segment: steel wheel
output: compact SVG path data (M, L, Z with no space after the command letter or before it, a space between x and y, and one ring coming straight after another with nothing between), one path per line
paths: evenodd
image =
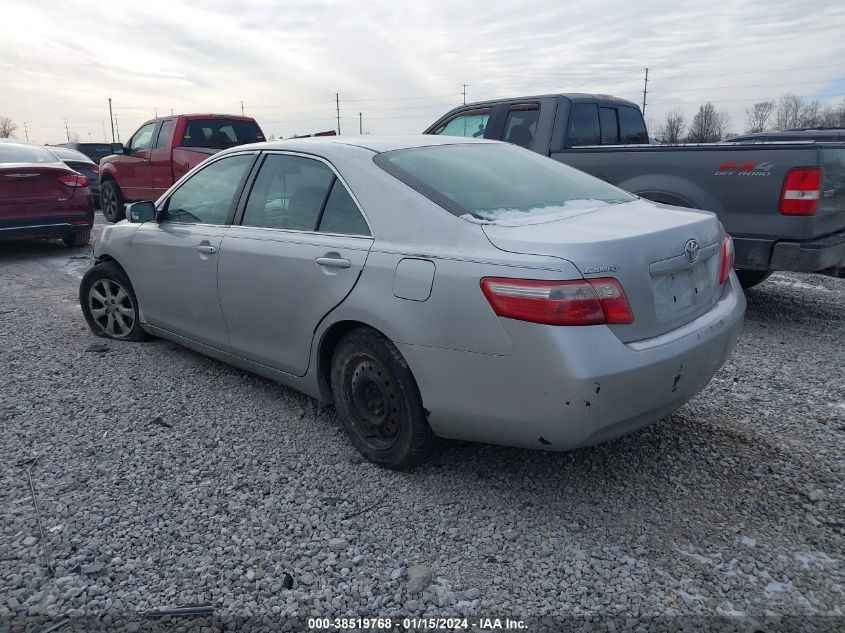
M98 327L111 337L119 339L128 336L132 331L135 324L135 309L129 292L119 283L111 279L101 278L91 285L88 295L88 306L91 316Z
M402 417L398 400L395 382L391 381L388 371L374 358L367 356L360 356L354 360L351 370L351 422L364 442L375 450L389 449L396 441L402 427Z

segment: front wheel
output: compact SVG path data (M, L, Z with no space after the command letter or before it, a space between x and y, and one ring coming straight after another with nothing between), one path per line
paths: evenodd
M120 340L135 341L147 340L149 336L141 327L137 299L129 279L119 267L112 262L105 262L96 265L85 274L80 285L80 305L86 320L93 333L98 336Z
M402 355L392 342L373 330L362 328L351 331L342 338L334 354L332 365L332 388L338 413L355 447L368 459L384 467L399 470L407 469L427 461L433 453L437 440L428 423L416 382Z
M771 271L749 270L735 270L737 277L743 289L749 289L762 283L772 274Z
M109 180L102 183L100 192L101 204L101 210L105 219L111 222L117 222L125 218L124 198L117 182L113 180Z

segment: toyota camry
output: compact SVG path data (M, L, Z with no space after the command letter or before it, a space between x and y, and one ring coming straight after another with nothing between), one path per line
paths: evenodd
M730 355L742 326L746 300L732 271L733 244L714 214L649 202L551 159L506 143L431 136L384 137L362 136L288 140L242 146L221 152L192 170L157 201L128 204L127 220L105 228L95 247L95 264L80 283L80 302L87 322L96 335L129 341L159 336L282 383L334 405L354 445L371 461L390 468L408 468L430 457L439 437L551 450L565 450L619 437L664 417L700 392Z

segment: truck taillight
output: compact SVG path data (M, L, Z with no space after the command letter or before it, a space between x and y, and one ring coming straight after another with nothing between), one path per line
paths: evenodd
M58 180L63 184L69 187L86 187L90 184L88 178L80 174L65 174L58 177Z
M818 167L802 167L789 170L784 179L779 209L781 214L788 215L808 216L816 213L821 195L822 168Z
M721 248L721 256L719 276L719 284L724 284L733 268L735 259L735 254L733 241L730 235L725 234L722 241Z
M480 283L482 291L497 315L524 321L552 325L628 324L633 322L634 318L624 290L615 278L601 278L585 280L550 281L486 277Z

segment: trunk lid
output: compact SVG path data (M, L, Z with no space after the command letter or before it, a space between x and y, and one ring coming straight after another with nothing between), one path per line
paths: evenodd
M66 186L58 180L59 176L75 173L70 169L61 163L43 165L39 164L15 164L5 163L0 166L0 205L26 205L39 203L62 202L72 197L76 188Z
M585 278L614 277L623 285L634 315L634 323L609 326L622 341L629 342L655 337L682 326L707 312L718 300L722 290L718 280L721 251L722 229L715 214L654 203L640 199L628 203L587 205L579 201L570 214L544 216L528 214L522 219L483 224L482 229L495 247L508 252L553 256L568 260L577 267ZM698 251L694 261L689 261L686 251Z

